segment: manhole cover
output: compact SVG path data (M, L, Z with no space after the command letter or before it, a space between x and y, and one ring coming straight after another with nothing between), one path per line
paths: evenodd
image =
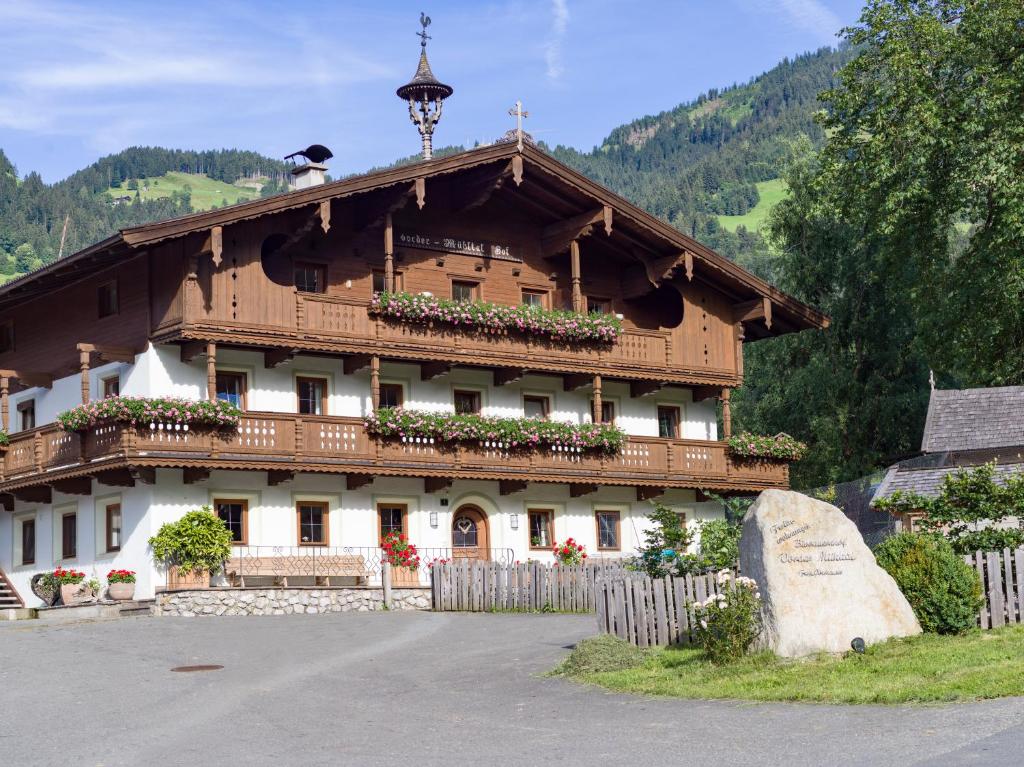
M189 665L176 667L171 669L172 672L200 672L213 671L223 669L223 665L213 664L209 664L205 665Z

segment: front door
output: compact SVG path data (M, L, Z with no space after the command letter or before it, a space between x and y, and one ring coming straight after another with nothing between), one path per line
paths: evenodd
M469 558L481 560L489 559L487 527L487 517L478 506L464 505L457 509L453 516L452 531L452 544L453 558Z

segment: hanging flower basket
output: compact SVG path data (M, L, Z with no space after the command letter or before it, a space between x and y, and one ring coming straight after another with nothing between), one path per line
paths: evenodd
M368 416L364 422L368 433L377 437L412 444L436 445L475 444L487 449L512 451L549 450L553 452L581 454L591 452L610 454L618 454L626 440L626 435L621 429L609 424L578 424L527 418L499 418L468 414L435 413L397 408L381 408Z
M370 314L396 321L432 327L436 323L497 335L504 335L512 332L562 343L587 343L610 344L617 340L622 331L622 322L614 315L596 313L586 314L562 310L549 310L533 306L511 306L478 301L468 302L443 299L421 294L380 292L373 295L369 309Z

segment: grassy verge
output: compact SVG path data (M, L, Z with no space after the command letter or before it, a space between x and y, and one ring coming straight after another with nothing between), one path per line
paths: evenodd
M768 653L748 657L736 664L719 667L709 664L698 649L674 648L639 651L612 637L598 637L581 642L557 673L614 690L639 694L701 699L737 699L757 701L795 701L828 703L887 704L967 701L1024 694L1024 627L1019 626L984 632L976 631L963 636L927 635L870 646L864 655L826 656L800 661L783 661Z
M784 179L774 179L768 181L756 183L760 200L757 205L745 214L732 216L728 215L719 215L718 219L723 228L734 233L741 224L751 231L758 231L764 223L773 207L786 196L787 188Z

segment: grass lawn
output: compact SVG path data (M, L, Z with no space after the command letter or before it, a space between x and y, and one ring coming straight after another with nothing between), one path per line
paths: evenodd
M207 210L215 206L220 206L225 199L230 204L245 200L254 199L259 196L259 189L239 184L230 184L201 175L197 175L178 172L169 172L164 175L151 179L140 181L140 197L145 200L171 197L173 192L183 192L187 184L191 190L191 202L193 209L198 211ZM129 195L134 198L136 190L128 190L126 181L118 188L108 190L107 194L112 196ZM148 189L141 189L143 185L148 185Z
M610 636L584 640L556 673L614 690L639 694L687 698L873 704L951 702L1024 695L1024 625L983 632L975 631L963 636L926 635L874 645L862 656L850 653L842 657L825 656L803 661L783 661L768 653L748 657L733 665L717 667L706 662L698 649L674 648L639 651Z
M785 181L781 179L775 179L767 181L755 183L760 197L757 205L745 214L732 216L728 215L719 215L718 219L723 228L733 232L741 225L745 226L749 231L756 231L762 226L771 210L785 195L787 190Z

